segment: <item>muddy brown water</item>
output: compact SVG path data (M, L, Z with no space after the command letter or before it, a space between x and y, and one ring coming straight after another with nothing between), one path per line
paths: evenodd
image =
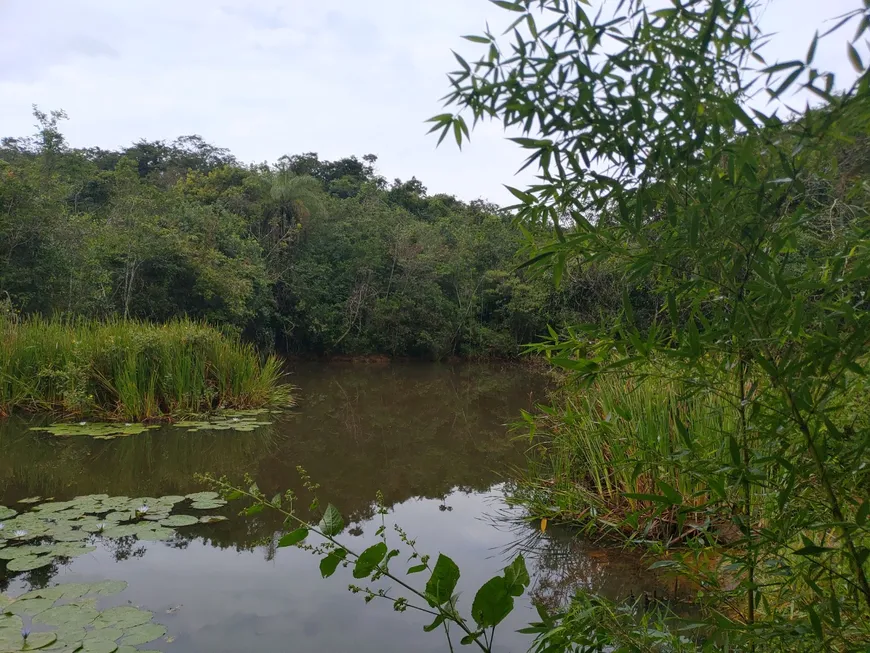
M290 367L299 407L255 432L188 432L173 427L110 441L53 437L28 430L34 421L15 418L0 421L0 504L13 506L22 498L36 496L64 499L96 492L134 497L183 494L203 489L194 476L205 472L239 481L248 473L267 494L289 488L304 494L295 468L301 464L320 485L320 500L333 503L344 513L349 528L341 537L357 552L374 542L380 521L374 499L380 489L389 508L386 525L400 524L425 552L449 554L461 568L460 605L468 612L475 590L508 562L519 545L525 548L532 579L531 595L555 602L581 587L615 598L652 592L656 585L637 556L594 548L566 535L537 533L533 527L514 520L522 515L505 507L504 487L523 460L523 445L506 426L545 397L546 378L527 368L513 365L296 363ZM353 580L349 569L341 569L330 579L321 579L316 557L295 547L276 549L273 543L283 531L280 518L266 513L243 518L232 504L223 510L229 521L181 529L176 539L163 543L97 541L98 551L61 565L14 576L0 568L0 590L13 594L46 584L117 579L130 583L120 598L153 611L171 638L142 647L170 652L447 651L442 633L423 634L425 615L395 613L386 602L365 603L346 589ZM496 651L525 651L531 640L515 632L537 616L526 596L497 632Z

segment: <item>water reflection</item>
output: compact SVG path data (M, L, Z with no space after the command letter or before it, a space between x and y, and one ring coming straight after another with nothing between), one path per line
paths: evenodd
M193 475L207 471L238 481L249 473L268 494L290 487L304 497L295 466L301 465L323 486L321 500L336 504L352 524L346 534L348 544L358 551L375 542L374 497L380 489L391 509L389 520L399 523L431 553L442 551L454 558L462 570L460 588L467 609L477 587L503 567L518 536L535 531L493 526L484 516L497 514L504 504L499 483L514 465L522 464L522 445L508 438L504 425L543 397L544 379L525 368L509 366L394 365L385 367L301 364L293 370L293 382L302 390L298 409L255 433L187 433L170 427L119 440L61 439L31 432L21 420L0 421L0 505L36 495L61 499L97 492L134 497L185 494L199 489ZM161 647L167 651L324 651L445 650L440 635L420 632L425 620L410 612L397 616L389 605L365 604L345 590L351 579L347 569L324 581L309 553L295 548L274 548L281 531L281 518L268 512L242 519L233 504L213 513L229 516L229 521L183 528L167 543L143 543L131 538L100 542L96 553L11 578L0 572L0 587L15 592L57 581L127 580L129 600L154 611L176 640ZM626 556L621 566L590 551L576 550L569 541L550 537L536 545L530 564L536 595L555 602L580 585L617 597L646 588L642 562ZM501 650L525 650L529 641L513 632L535 618L530 603L523 603L501 628Z

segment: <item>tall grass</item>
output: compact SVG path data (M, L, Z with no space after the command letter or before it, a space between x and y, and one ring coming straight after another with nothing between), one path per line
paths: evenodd
M10 414L13 410L58 412L65 415L134 421L160 419L171 415L201 413L224 408L246 409L291 402L289 387L283 381L280 363L274 356L263 360L252 346L207 325L189 320L176 320L162 325L122 320L50 319L30 317L19 320L0 319L0 414Z
M662 483L700 504L705 500L701 486L692 476L681 474L674 461L681 456L692 455L714 462L728 460L727 434L734 432L733 409L721 399L711 394L687 396L669 382L648 380L640 384L628 378L607 377L586 389L562 389L555 395L551 406L541 408L537 414L524 414L531 441L529 470L516 486L513 497L517 502L527 505L533 515L586 524L591 529L608 527L630 532L643 528L646 535L660 537L673 530L667 522L667 515L657 514L654 520L631 521L646 507L655 512L649 502L625 495L662 494ZM686 435L680 431L677 419L691 432L692 450L688 448Z

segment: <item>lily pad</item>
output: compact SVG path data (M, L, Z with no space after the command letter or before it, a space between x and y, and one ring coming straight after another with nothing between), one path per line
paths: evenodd
M91 585L89 594L94 594L102 596L109 596L117 594L125 590L128 586L127 582L115 580L108 580L106 581L98 582Z
M209 515L200 518L199 521L204 524L210 524L225 521L229 518L219 515Z
M199 519L197 517L186 515L172 515L160 521L160 525L163 526L173 528L193 525L199 523Z
M51 555L43 555L41 556L24 556L8 561L6 565L8 571L28 571L50 565L56 559Z
M17 637L3 637L0 632L0 646L2 650L11 652L37 650L47 647L54 643L57 639L57 635L52 632L43 632L31 633L26 639L18 632Z
M152 623L147 623L126 631L126 636L120 640L121 645L135 646L148 643L166 635L166 630L164 626Z
M186 495L186 498L194 502L210 501L219 499L220 495L216 492L210 491L204 491Z
M0 520L10 519L18 514L16 510L0 505Z
M76 650L76 653L114 653L118 650L118 646L114 641L99 640L84 640L82 643L82 647Z
M207 420L199 421L186 420L175 423L175 427L185 428L190 432L213 430L218 431L230 430L243 431L251 431L263 426L268 426L273 422L258 420L253 416L237 414L232 415L214 416Z
M165 541L170 539L175 535L175 531L171 529L158 526L156 527L146 527L142 526L136 533L137 539L144 541Z
M40 598L22 600L20 599L10 604L6 609L9 613L20 615L24 615L32 617L52 607L55 601L54 599Z
M140 434L151 429L159 427L150 425L124 423L77 422L79 423L57 423L46 426L31 427L31 430L45 432L60 437L83 436L93 437L99 439L111 439Z
M201 501L192 503L190 507L197 510L211 510L216 509L222 507L226 505L226 501L220 500L216 500L214 501Z
M18 500L18 503L25 504L33 504L38 503L42 501L42 497L38 496L33 496L35 497L30 497Z
M50 626L73 628L80 628L94 623L101 615L96 609L87 604L72 603L53 607L35 616L33 620L34 624L42 624Z
M130 606L118 606L105 611L98 616L94 622L95 628L118 628L123 630L127 630L150 622L153 617L151 612Z

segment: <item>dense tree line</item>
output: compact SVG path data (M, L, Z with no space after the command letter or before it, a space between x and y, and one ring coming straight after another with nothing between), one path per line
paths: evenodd
M431 195L418 179L388 181L376 173L374 155L325 161L313 153L281 157L275 164L242 165L226 150L210 145L197 135L170 141L143 141L119 150L70 148L59 129L65 113L34 110L38 132L29 138L4 138L0 144L0 295L11 308L24 314L74 314L95 317L119 316L159 321L186 314L239 330L257 343L296 353L379 354L422 357L515 355L522 345L546 333L548 324L576 323L620 308L613 275L599 269L569 270L559 291L550 278L536 277L519 268L526 236L514 225L511 213L485 201L465 202L446 194Z

